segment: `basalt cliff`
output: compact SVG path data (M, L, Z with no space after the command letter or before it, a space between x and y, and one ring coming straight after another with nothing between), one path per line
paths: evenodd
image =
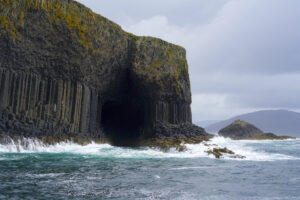
M138 141L148 138L175 138L208 136L204 129L192 125L190 84L185 49L179 46L151 37L139 37L122 30L120 26L101 16L75 1L71 0L0 0L0 133L11 136L18 136L59 139L72 137L90 139L108 139L117 143L126 143L125 141Z

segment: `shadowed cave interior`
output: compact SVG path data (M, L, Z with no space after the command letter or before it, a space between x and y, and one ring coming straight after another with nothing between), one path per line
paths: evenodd
M120 102L113 101L109 101L102 105L101 119L101 123L105 133L111 140L114 145L124 146L125 145L129 145L135 141L140 135L140 131L143 125L144 121L144 111L136 105L128 101Z

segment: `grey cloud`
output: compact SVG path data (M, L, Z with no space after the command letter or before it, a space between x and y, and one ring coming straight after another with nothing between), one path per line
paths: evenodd
M231 71L235 73L275 73L298 72L300 71L300 1L266 1L232 1L225 6L220 12L213 23L203 28L204 31L198 31L199 37L204 39L199 39L199 46L192 49L197 52L197 56L191 57L191 64L194 65L198 64L200 70L210 71L223 71L221 72Z
M195 89L193 90L197 93L201 93L240 94L246 93L250 94L254 94L256 93L261 94L276 93L293 94L295 91L294 95L300 94L300 86L299 88L300 80L300 73L286 74L269 75L261 74L241 74L219 73L213 74L202 74L201 78L190 75L193 77ZM299 103L300 106L300 100Z
M138 21L142 19L146 19L158 15L162 15L167 17L172 23L182 25L192 25L202 23L207 23L225 3L230 0L215 0L211 1L203 0L152 0L150 1L140 0L78 0L77 1L82 3L93 9L96 12L113 20L121 25L125 25L130 20Z

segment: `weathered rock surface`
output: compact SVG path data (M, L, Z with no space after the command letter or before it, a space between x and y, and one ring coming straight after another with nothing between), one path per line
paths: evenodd
M253 125L244 121L240 120L236 120L231 124L224 128L220 130L218 134L222 136L227 137L234 139L252 139L256 140L263 139L288 139L293 137L285 136L278 136L272 133L265 133Z
M185 49L158 39L149 37L139 37L123 31L120 26L99 15L82 5L72 0L0 0L0 132L14 136L65 138L66 136L93 139L102 139L121 140L130 138L139 139L155 137L194 137L208 135L203 129L192 125L190 84Z

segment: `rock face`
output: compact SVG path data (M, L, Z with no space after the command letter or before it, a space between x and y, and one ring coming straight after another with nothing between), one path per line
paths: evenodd
M185 49L158 39L149 37L139 37L123 31L120 26L99 15L82 5L72 0L0 0L0 132L12 135L19 135L31 137L56 136L72 136L95 139L108 138L115 140L121 139L159 137L165 134L161 132L162 126L171 138L173 133L176 137L186 136L183 130L191 130L195 136L206 134L204 130L191 124L191 97L189 75ZM170 130L178 130L171 134Z
M218 134L225 137L229 137L233 139L286 139L291 138L293 137L285 136L278 136L272 133L265 133L253 125L244 121L240 120L237 120L233 122L233 123L226 127L220 130Z

